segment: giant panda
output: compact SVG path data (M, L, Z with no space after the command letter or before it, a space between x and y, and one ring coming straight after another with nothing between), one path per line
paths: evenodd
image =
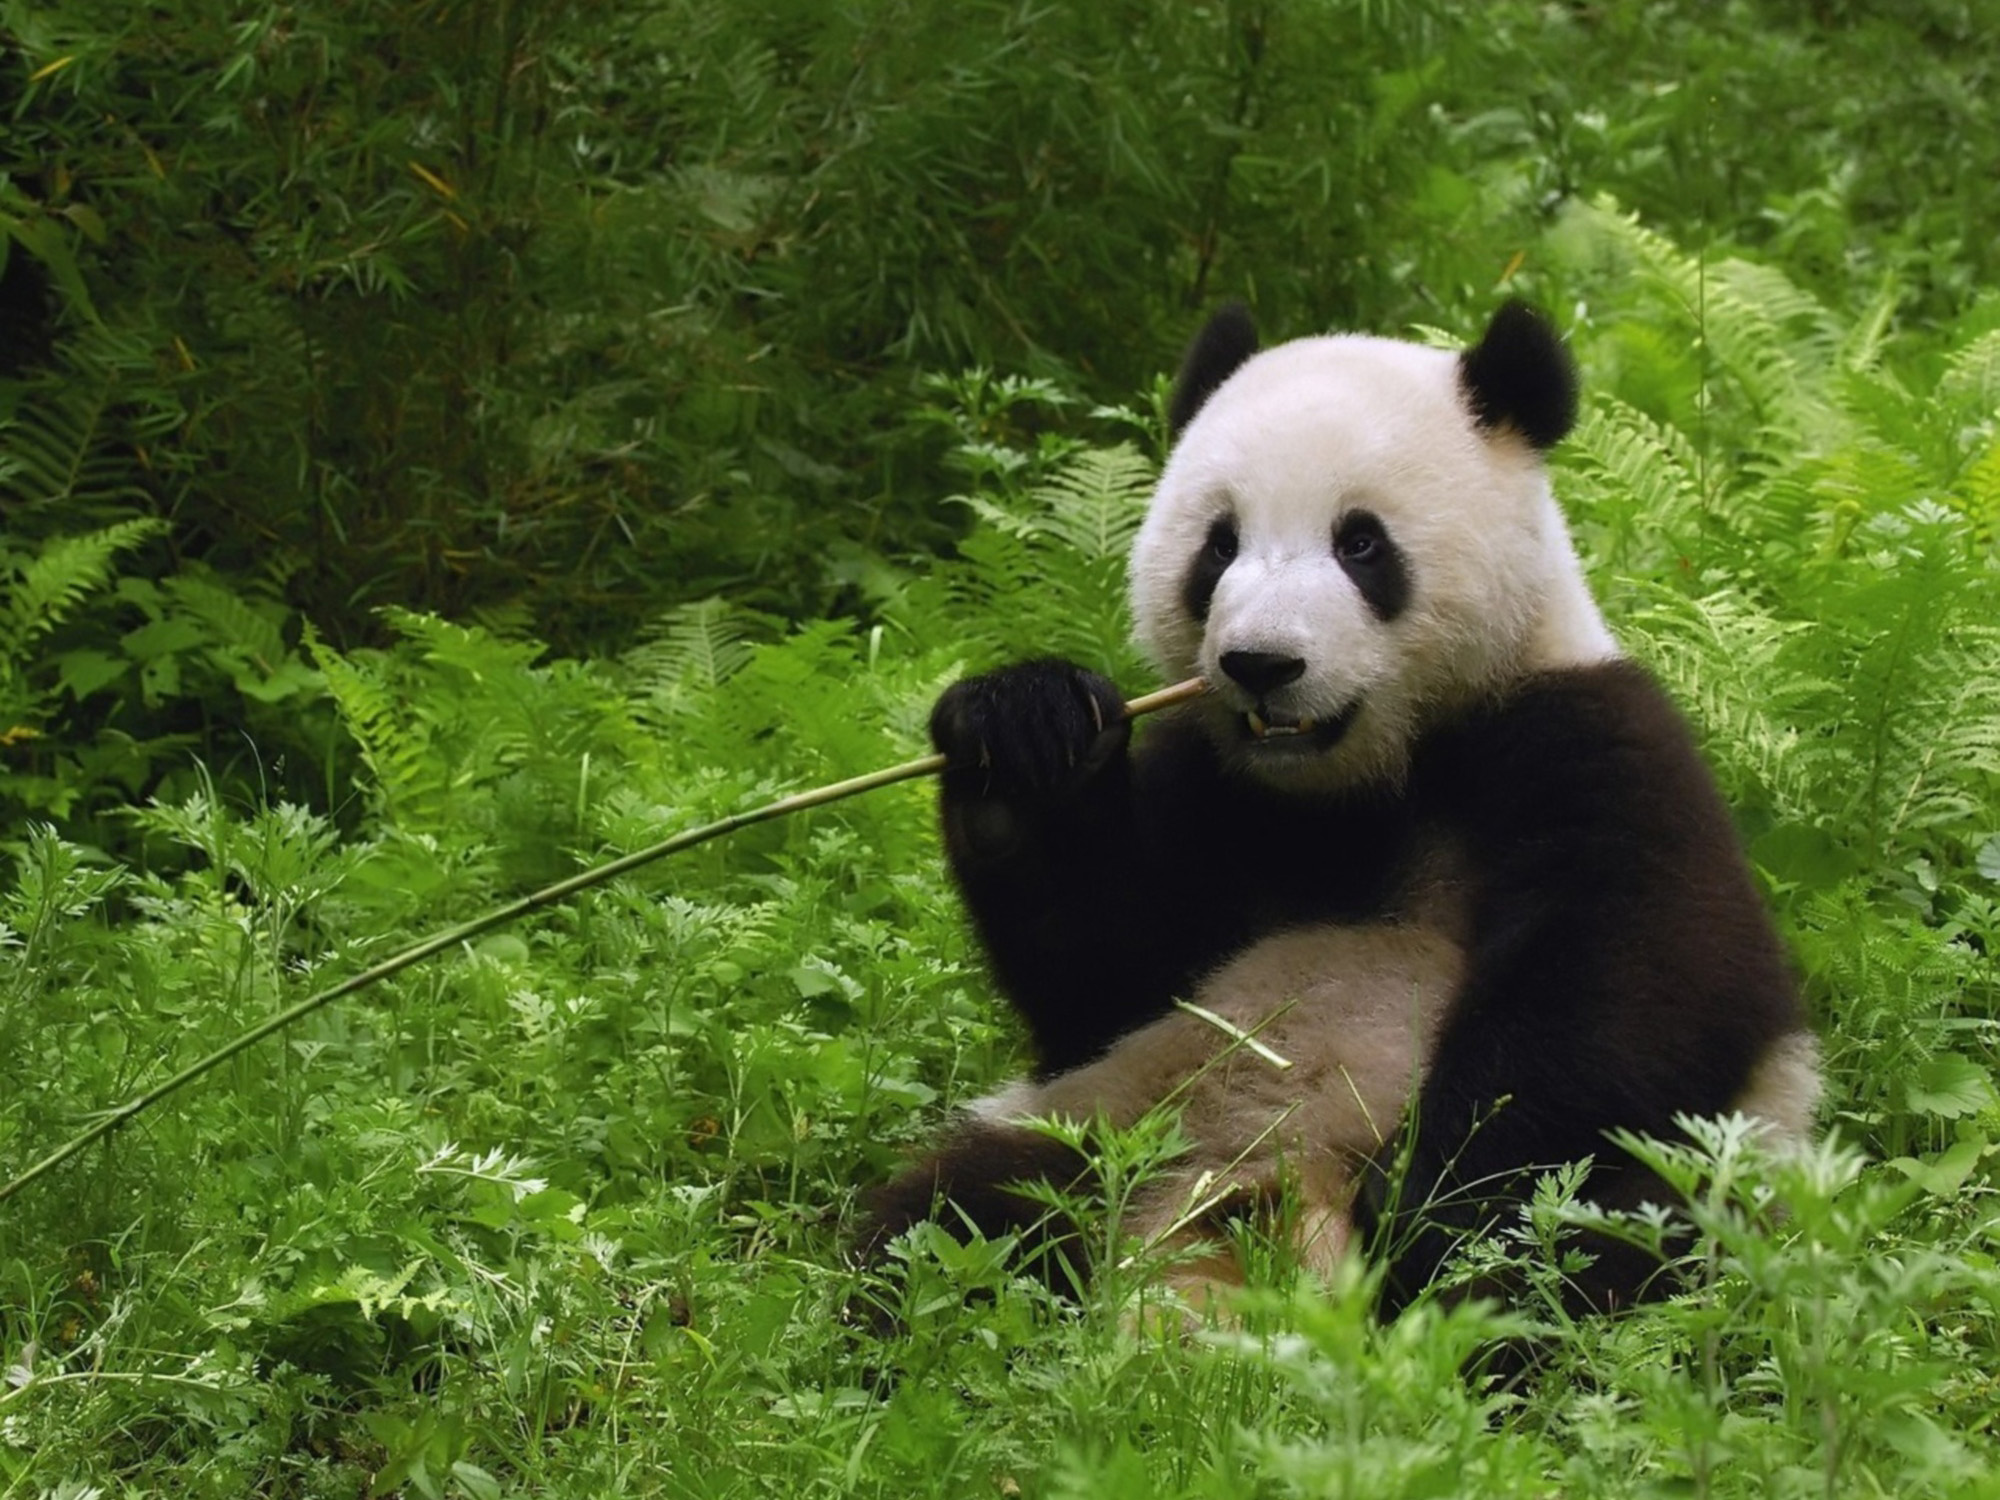
M1169 682L1200 673L1213 691L1136 729L1109 681L1063 660L1029 661L957 683L935 705L941 820L950 868L996 978L1033 1040L1034 1073L966 1110L939 1145L868 1199L864 1244L878 1251L917 1221L1021 1239L1071 1279L1088 1274L1087 1250L1035 1185L1089 1188L1088 1144L1031 1123L1054 1117L1126 1127L1154 1108L1176 1109L1185 1149L1123 1208L1124 1226L1162 1250L1168 1280L1194 1302L1240 1276L1229 1220L1260 1214L1290 1239L1301 1265L1328 1273L1358 1244L1381 1260L1381 1310L1391 1315L1430 1285L1456 1244L1519 1208L1544 1170L1587 1161L1581 1199L1610 1209L1669 1202L1667 1187L1610 1139L1619 1130L1672 1139L1678 1117L1744 1111L1779 1146L1808 1136L1819 1086L1817 1058L1782 948L1690 731L1651 676L1621 654L1589 593L1542 460L1574 423L1577 384L1567 350L1541 313L1509 302L1463 352L1365 336L1309 337L1261 351L1249 313L1234 304L1213 316L1191 345L1169 405L1172 448L1130 557L1135 635ZM1570 1290L1580 1307L1618 1307L1657 1285L1656 1259L1599 1236Z

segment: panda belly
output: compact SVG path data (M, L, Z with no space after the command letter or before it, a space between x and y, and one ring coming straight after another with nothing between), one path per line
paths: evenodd
M1195 990L1191 1001L1257 1041L1249 1047L1203 1017L1177 1010L1127 1034L1098 1059L1040 1083L1020 1083L972 1107L975 1117L991 1125L1052 1116L1130 1127L1155 1109L1177 1112L1187 1150L1146 1181L1125 1208L1125 1223L1147 1250L1172 1261L1164 1279L1197 1306L1214 1286L1242 1280L1235 1258L1209 1243L1226 1218L1247 1210L1274 1209L1286 1194L1287 1222L1301 1263L1324 1275L1338 1261L1349 1239L1348 1209L1358 1168L1394 1133L1418 1087L1465 964L1461 945L1436 925L1384 923L1296 928L1264 938L1210 974Z

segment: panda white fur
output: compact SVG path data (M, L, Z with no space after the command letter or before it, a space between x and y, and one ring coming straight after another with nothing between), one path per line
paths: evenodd
M1247 312L1232 306L1213 317L1191 348L1171 406L1176 441L1131 558L1136 633L1168 681L1201 673L1215 691L1132 732L1111 683L1062 661L1029 662L957 684L937 704L932 737L948 759L940 806L950 864L998 980L1033 1036L1038 1072L968 1111L933 1154L873 1194L865 1242L877 1248L918 1219L1022 1236L1074 1275L1083 1252L1022 1183L1088 1184L1088 1157L1020 1122L1054 1115L1127 1126L1154 1107L1177 1108L1189 1148L1128 1207L1128 1227L1184 1251L1176 1278L1189 1290L1236 1276L1226 1248L1204 1244L1227 1216L1276 1206L1304 1264L1328 1269L1357 1233L1387 1262L1383 1310L1393 1313L1428 1284L1455 1242L1521 1203L1543 1169L1592 1158L1583 1196L1611 1208L1667 1199L1665 1187L1606 1139L1617 1128L1671 1138L1676 1115L1744 1110L1781 1142L1809 1134L1819 1072L1785 961L1722 804L1682 721L1646 673L1622 658L1588 592L1541 459L1574 421L1575 381L1566 351L1540 314L1510 303L1463 354L1368 337L1311 337L1260 352ZM1610 1307L1644 1295L1658 1265L1606 1239L1574 1288L1579 1306ZM1189 1000L1258 1039L1254 1049L1173 1003Z

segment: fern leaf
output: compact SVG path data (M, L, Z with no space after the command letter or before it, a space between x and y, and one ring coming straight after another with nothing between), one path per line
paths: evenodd
M1155 478L1153 465L1129 443L1083 450L1069 458L1048 480L1031 490L1029 498L1043 509L1042 530L1082 558L1123 560L1143 519Z
M1785 818L1808 819L1814 806L1812 754L1796 723L1810 718L1810 707L1825 685L1802 675L1788 660L1791 647L1810 630L1805 624L1785 621L1730 589L1691 599L1657 586L1646 590L1653 603L1636 613L1625 630L1635 649L1704 730L1724 779L1748 773L1772 808ZM1747 788L1737 785L1732 801L1745 802Z
M242 655L267 676L277 671L288 655L281 629L234 590L203 578L181 575L166 581L165 590L179 605L209 628L221 649Z
M340 654L308 627L304 641L374 782L387 812L399 822L427 822L438 817L446 789L443 759L432 754L431 737L421 718L409 712L382 670L380 660Z
M61 508L65 514L126 510L146 497L129 444L119 430L130 418L121 414L120 402L130 396L120 376L137 366L150 367L150 354L99 330L85 337L61 379L39 382L28 388L0 428L0 500L26 507Z
M1914 675L1928 690L1922 700L1904 703L1891 726L1879 779L1884 806L1881 823L1884 839L1894 844L1911 833L1941 829L1981 831L1990 823L1995 791L2000 788L2000 680L1993 669L2000 660L2000 629L1961 623L1920 660Z
M1959 475L1953 500L1975 523L1980 539L1990 546L1996 537L2000 537L2000 440L1987 444L1982 452Z
M1716 364L1754 408L1770 450L1804 441L1826 406L1814 396L1826 370L1833 368L1839 342L1838 325L1824 307L1774 269L1726 259L1712 264L1690 255L1606 199L1595 204L1593 221L1611 241L1638 262L1664 290ZM1787 335L1787 323L1798 331Z
M1990 330L1955 353L1950 359L1935 389L1935 401L1946 406L1963 421L1970 423L1991 423L2000 413L2000 329Z
M475 680L504 677L529 670L544 653L543 645L533 640L506 640L481 627L461 625L428 613L391 606L380 610L381 617L405 638L419 645L429 660L454 669Z
M1885 286L1840 341L1840 365L1851 374L1874 374L1879 371L1882 354L1888 346L1899 299L1899 289L1892 283Z
M1609 529L1615 540L1610 556L1600 560L1614 569L1629 569L1641 563L1631 544L1635 538L1665 536L1669 554L1686 551L1685 536L1702 504L1697 455L1684 434L1613 398L1599 398L1585 414L1565 444L1565 470L1583 477L1586 483L1566 487L1576 504Z
M758 622L754 616L718 597L682 604L659 616L647 631L642 646L627 654L626 661L654 682L692 683L710 689L729 679L748 662L754 649L751 635Z
M90 533L52 539L31 559L16 565L16 575L0 608L0 648L12 664L24 660L27 647L61 623L89 594L102 587L111 577L114 557L164 530L164 522L147 518L118 523Z
M1049 478L1029 490L1025 503L1004 504L982 496L954 496L989 526L1005 534L1026 540L1047 539L1082 559L1124 558L1143 519L1154 478L1153 465L1128 443L1105 448L1088 448L1069 455Z

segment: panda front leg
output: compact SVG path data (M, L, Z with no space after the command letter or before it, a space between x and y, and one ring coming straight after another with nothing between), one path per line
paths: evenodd
M1607 1138L1618 1125L1667 1139L1676 1132L1670 1112L1617 1091L1618 1076L1606 1059L1623 1055L1583 1018L1571 1014L1562 1025L1533 1025L1504 1009L1481 1007L1476 997L1446 1030L1401 1132L1378 1150L1364 1172L1354 1206L1355 1229L1385 1267L1380 1312L1391 1318L1428 1288L1457 1250L1511 1218L1532 1196L1538 1176L1569 1162L1593 1161L1579 1197L1601 1208L1624 1210L1673 1202L1668 1186ZM1651 1253L1611 1236L1576 1230L1564 1242L1587 1253L1590 1263L1566 1277L1563 1302L1570 1315L1610 1311L1643 1299L1658 1286L1664 1263ZM1447 1296L1481 1295L1513 1303L1522 1289L1508 1278L1482 1280Z
M1196 879L1210 862L1174 854L1176 813L1200 796L1192 775L1133 751L1122 699L1110 681L1062 660L1021 663L956 684L941 697L930 722L933 741L947 759L939 796L942 832L951 871L1001 989L1028 1027L1037 1057L1036 1083L1023 1083L963 1116L936 1149L865 1199L859 1250L871 1260L896 1236L918 1222L936 1221L952 1233L1017 1234L1060 1285L1082 1271L1073 1227L1046 1214L1043 1187L1091 1189L1096 1180L1085 1154L1021 1123L1021 1117L1060 1112L1089 1123L1099 1109L1037 1107L1040 1086L1089 1068L1131 1033L1172 1009L1172 998L1219 955L1218 902ZM1144 766L1152 791L1145 808L1135 790L1135 770Z
M1040 659L958 682L942 695L931 717L931 737L948 762L941 780L940 817L950 868L1000 986L1029 1029L1044 1078L1100 1055L1116 1038L1168 1008L1187 967L1187 925L1175 920L1181 903L1164 887L1157 852L1164 831L1148 826L1134 805L1130 734L1122 697L1107 679L1065 661Z

